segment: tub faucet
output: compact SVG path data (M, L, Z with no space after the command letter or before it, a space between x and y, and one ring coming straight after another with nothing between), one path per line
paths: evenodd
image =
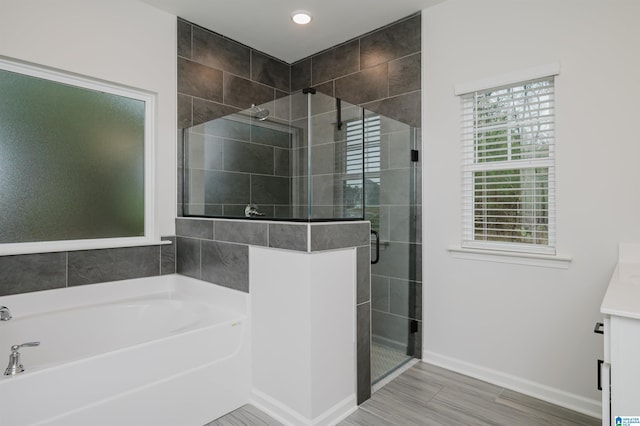
M22 347L30 347L39 346L41 342L31 342L25 343L18 345L13 345L11 348L11 353L9 359L9 363L5 371L4 376L12 376L20 373L24 371L24 366L20 362L20 353L17 351Z
M8 308L4 306L0 306L0 321L7 321L11 319L12 319L12 317L9 309Z

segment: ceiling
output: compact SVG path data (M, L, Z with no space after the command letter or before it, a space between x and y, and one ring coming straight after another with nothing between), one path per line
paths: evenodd
M400 19L444 0L228 0L141 0L144 2L237 41L289 63L294 62ZM301 26L293 23L289 17L294 10L305 10L311 12L313 19L309 25Z

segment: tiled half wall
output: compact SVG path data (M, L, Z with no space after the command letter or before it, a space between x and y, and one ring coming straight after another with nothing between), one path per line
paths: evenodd
M370 398L371 386L370 353L371 319L370 270L370 222L346 222L302 223L241 220L177 218L176 223L177 242L176 263L178 273L246 292L250 292L249 274L249 245L306 252L315 252L352 247L357 247L357 286L356 291L358 404Z

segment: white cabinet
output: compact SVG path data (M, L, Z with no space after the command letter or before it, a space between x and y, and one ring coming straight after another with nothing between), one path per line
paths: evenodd
M603 393L603 425L615 425L615 417L622 416L635 416L640 417L640 319L630 318L621 316L611 315L605 318L605 358L601 371L601 378ZM610 411L607 403L608 395L610 395Z
M640 244L624 244L620 244L619 262L612 276L601 306L601 313L605 314L604 327L604 360L600 369L600 380L602 387L602 402L603 426L615 426L617 417L640 417ZM622 421L622 424L639 424Z

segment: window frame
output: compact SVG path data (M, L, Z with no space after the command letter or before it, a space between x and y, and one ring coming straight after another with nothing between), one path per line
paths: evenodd
M461 130L461 198L462 202L461 221L461 246L463 250L493 251L525 255L556 255L556 211L555 162L555 133L549 144L549 149L547 157L513 160L510 156L510 149L508 145L508 160L498 161L476 162L473 155L465 157L465 150L470 149L475 152L476 147L475 124L470 137L464 132L462 116L460 120ZM545 168L549 171L546 179L547 189L547 222L548 240L546 245L520 242L507 242L487 240L476 240L475 223L475 205L476 201L475 188L476 179L474 175L479 171L508 170L534 170L538 168ZM523 86L529 82L546 79L551 80L553 87L553 106L554 112L553 123L555 127L555 91L556 81L555 76L559 74L559 64L550 64L543 66L495 77L489 79L456 85L455 94L459 96L461 107L465 108L465 99L478 93L484 93L509 87ZM509 133L509 124L505 124L505 127Z
M8 255L109 248L126 247L161 244L157 231L155 213L155 124L157 95L151 92L111 82L21 61L0 55L0 70L12 72L90 90L112 94L141 101L145 103L144 132L144 236L89 239L8 243L0 243L0 255Z

